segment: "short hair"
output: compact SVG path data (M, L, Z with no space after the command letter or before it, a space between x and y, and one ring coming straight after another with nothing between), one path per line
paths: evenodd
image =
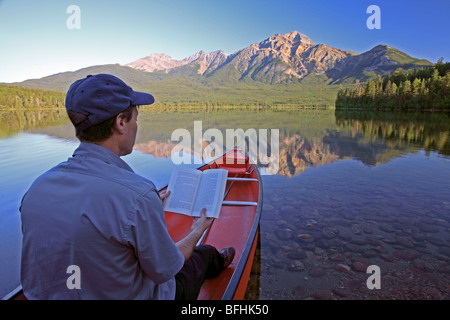
M82 142L100 142L105 140L111 137L113 133L113 128L117 117L120 116L128 123L131 119L133 114L133 110L138 107L134 105L130 105L129 107L117 115L110 118L96 125L90 127L84 130L79 130L78 125L87 120L87 116L78 112L71 111L67 111L69 118L74 126L75 130L76 137Z

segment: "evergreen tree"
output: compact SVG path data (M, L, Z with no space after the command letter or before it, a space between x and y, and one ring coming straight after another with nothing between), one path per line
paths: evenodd
M392 92L392 85L391 80L388 80L384 87L384 89L383 93L385 97L389 97L393 95Z
M403 110L414 109L450 109L450 63L444 63L441 58L433 68L424 68L404 71L401 67L397 69L391 74L387 74L383 79L379 74L374 81L369 79L364 87L357 81L353 90L340 90L338 94L339 106L381 109L399 109Z
M391 78L392 82L396 83L397 85L397 86L401 83L406 80L404 73L404 70L401 68L397 68L394 72Z
M421 83L422 81L417 78L415 78L412 83L412 93L415 97L416 96L420 94L421 87Z

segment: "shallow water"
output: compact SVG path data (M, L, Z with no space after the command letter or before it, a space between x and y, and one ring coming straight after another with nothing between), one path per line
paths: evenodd
M449 196L450 160L433 153L428 156L421 150L414 154L408 154L376 167L365 166L356 160L339 161L322 167L310 168L301 175L288 179L281 177L266 177L264 187L265 192L263 214L261 225L261 258L260 299L271 299L448 299L450 291L449 244L450 222L450 200ZM365 272L370 264L379 266L381 275L380 279L381 289L368 290L366 282L370 275Z
M203 129L216 128L224 132L228 128L280 129L280 163L278 175L263 175L264 201L260 229L260 247L247 297L255 299L450 299L450 161L449 114L413 114L401 115L365 113L345 113L327 110L272 111L250 112L232 110L223 112L140 113L138 136L135 151L125 159L136 172L153 180L158 187L165 185L174 166L170 159L170 152L174 145L170 134L177 128L186 128L192 132L193 121L202 120ZM0 113L0 257L0 297L4 296L19 285L20 255L20 222L18 209L22 195L37 176L68 157L77 146L71 127L59 112L36 116L25 113ZM379 266L381 289L368 289L366 282L370 275L366 272L369 265Z

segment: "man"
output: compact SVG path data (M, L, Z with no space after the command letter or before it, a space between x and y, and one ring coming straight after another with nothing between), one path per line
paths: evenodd
M165 223L162 201L169 195L163 192L160 196L152 182L136 174L120 157L132 152L137 130L138 105L151 105L154 101L153 95L134 91L121 80L111 75L99 74L76 81L69 89L66 98L66 109L81 143L71 158L48 171L35 181L25 195L20 208L22 221L23 239L21 277L24 294L30 299L195 299L205 278L217 275L230 264L234 256L234 249L229 247L219 252L211 246L195 246L202 234L212 224L212 219L206 217L204 209L201 217L194 220L190 233L176 245L169 236Z

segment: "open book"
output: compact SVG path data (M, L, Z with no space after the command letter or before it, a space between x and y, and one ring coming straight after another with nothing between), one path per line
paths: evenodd
M214 169L202 171L191 168L177 166L172 173L168 187L168 191L172 191L170 195L165 201L164 207L165 211L175 212L196 217L200 216L201 209L206 207L206 213L207 217L218 218L221 209L228 173L226 169Z

